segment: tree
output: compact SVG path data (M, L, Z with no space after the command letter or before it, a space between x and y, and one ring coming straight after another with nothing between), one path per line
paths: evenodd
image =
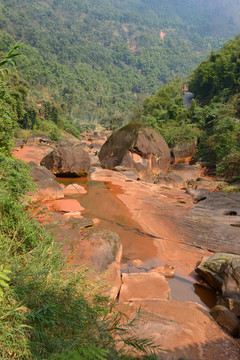
M10 153L13 143L13 134L16 123L12 118L10 110L8 105L9 95L7 89L6 83L1 78L0 83L0 151L6 154L6 155L10 155ZM6 65L11 64L16 65L15 57L22 55L19 53L15 53L13 52L22 46L16 44L7 54L0 62L0 73L3 78L8 72Z

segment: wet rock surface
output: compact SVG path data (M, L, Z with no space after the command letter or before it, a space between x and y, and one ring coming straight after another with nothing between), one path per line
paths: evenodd
M79 195L86 194L87 192L83 186L76 184L71 184L67 186L64 189L64 195Z

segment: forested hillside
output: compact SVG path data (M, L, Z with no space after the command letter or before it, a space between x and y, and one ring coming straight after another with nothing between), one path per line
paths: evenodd
M17 41L21 40L24 45L23 53L27 56L19 62L19 71L35 92L52 93L55 101L67 104L66 109L73 122L78 125L80 121L93 122L100 119L105 123L122 122L129 120L129 112L139 99L154 92L170 78L176 76L185 76L213 49L219 48L223 42L240 32L238 0L217 0L213 4L205 0L187 0L183 2L179 0L122 0L101 0L97 1L89 0L0 0L0 49L5 52Z
M217 52L212 52L207 59L200 64L191 75L189 79L189 89L194 92L195 98L192 102L191 106L187 108L183 108L184 81L177 79L173 79L166 85L161 88L156 94L149 97L144 101L142 111L136 112L135 117L139 119L141 117L143 122L159 130L164 136L170 146L173 147L179 143L198 139L198 148L197 159L204 162L209 168L216 170L216 174L224 175L227 180L239 179L240 175L240 121L239 117L240 113L240 35L233 40L231 40L227 43Z

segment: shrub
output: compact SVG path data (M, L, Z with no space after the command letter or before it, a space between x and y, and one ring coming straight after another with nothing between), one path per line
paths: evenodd
M71 134L80 139L80 132L75 126L70 123L65 123L64 128L64 130Z
M39 119L36 124L35 129L36 129L48 136L54 141L58 141L59 140L61 136L61 132L55 123L51 121L43 120L39 121Z
M240 178L240 151L238 150L232 150L229 154L225 156L217 166L217 173L220 175L224 176L226 179L231 180L239 180Z
M8 95L6 85L1 79L0 82L0 152L9 155L13 145L13 140L12 142L14 130L16 124L14 120L12 118L10 110L7 103L8 99Z

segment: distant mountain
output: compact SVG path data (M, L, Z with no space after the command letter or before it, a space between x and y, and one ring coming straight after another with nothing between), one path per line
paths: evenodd
M0 0L0 49L6 51L15 42L21 40L27 47L23 50L26 57L19 65L20 72L33 88L46 87L53 93L56 101L66 103L71 119L76 122L80 120L91 121L108 118L117 112L123 117L123 113L127 114L139 98L153 93L170 78L176 76L185 76L213 49L217 49L227 40L240 32L239 9L238 0L184 0L34 0Z

